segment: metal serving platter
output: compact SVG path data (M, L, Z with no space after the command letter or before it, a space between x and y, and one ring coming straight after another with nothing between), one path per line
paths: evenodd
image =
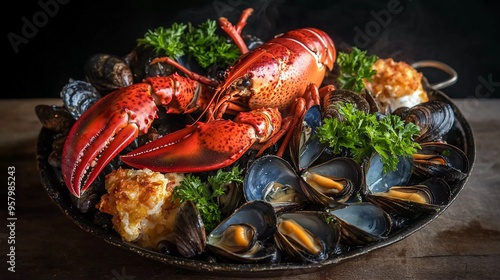
M424 78L424 82L427 86L430 100L439 100L451 104L455 114L454 126L446 136L445 140L449 143L456 146L465 152L469 160L469 170L466 178L454 184L450 185L452 189L452 197L448 205L444 206L441 210L421 217L403 229L390 233L387 239L351 250L340 255L332 255L325 261L321 263L295 263L261 264L214 263L195 259L189 259L162 254L158 252L142 248L132 243L124 242L118 234L112 229L108 230L93 223L92 215L81 213L73 204L66 186L59 179L60 170L51 166L48 162L48 157L51 151L54 133L47 129L42 128L39 135L36 152L37 158L37 163L42 185L51 199L67 217L83 230L98 237L111 245L119 247L125 250L164 264L185 269L219 275L227 275L249 277L277 276L285 273L290 274L300 274L313 272L327 266L331 266L369 253L374 250L393 244L409 236L430 223L444 212L455 200L466 185L475 161L475 146L473 134L469 124L457 107L444 93L436 89L441 87L430 87Z

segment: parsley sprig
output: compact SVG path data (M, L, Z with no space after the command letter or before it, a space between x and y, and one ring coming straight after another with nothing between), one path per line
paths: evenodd
M215 20L209 19L205 22L195 26L189 22L187 24L181 23L173 23L169 28L159 27L153 30L148 30L143 38L137 40L139 46L150 46L158 53L177 59L184 55L192 57L202 68L207 69L210 65L218 64L224 67L229 65L236 61L240 55L240 51L235 44L227 41L225 37L217 34L217 24Z
M351 90L358 93L365 88L363 80L365 79L371 81L373 75L377 72L372 67L375 62L378 58L376 55L367 56L367 51L363 51L353 46L351 53L339 52L337 60L339 67L339 75L337 79L339 88Z
M343 149L347 149L350 154L356 161L361 162L371 156L373 152L378 152L383 163L383 171L387 173L396 170L399 156L411 156L420 148L419 144L412 139L419 134L419 127L412 123L405 123L398 115L387 115L380 120L377 120L376 114L368 114L355 108L353 104L349 103L340 103L337 108L345 120L341 121L335 118L329 118L325 119L323 125L317 128L317 135L321 143L328 143L334 153L341 153Z
M144 37L137 40L139 46L151 46L157 53L161 53L174 59L178 59L185 54L185 42L182 38L188 25L181 23L173 23L170 28L159 27L154 30L149 30L145 33Z
M211 65L216 64L229 65L235 61L240 56L240 52L236 45L228 42L225 38L216 34L217 28L216 20L208 20L201 24L196 28L190 23L188 23L188 28L185 40L185 44L187 47L187 53L194 57L198 64L204 68L207 68Z
M181 185L175 188L173 192L173 200L179 199L181 203L190 200L197 206L204 224L206 232L209 232L221 221L221 212L217 203L217 198L224 194L225 189L224 186L230 182L243 183L243 178L242 171L236 166L229 171L218 170L216 175L207 177L207 181L202 181L201 178L192 174L186 174L185 178L181 183Z

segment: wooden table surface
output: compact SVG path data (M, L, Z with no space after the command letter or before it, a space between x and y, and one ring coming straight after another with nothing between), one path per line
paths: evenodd
M210 279L219 279L215 276L171 267L142 257L134 253L115 247L80 229L59 210L42 187L35 160L35 146L41 126L34 112L34 107L39 104L61 104L59 99L28 99L24 100L0 100L0 107L0 169L4 179L0 211L1 215L0 246L1 279ZM287 275L280 278L296 279L500 279L500 150L498 142L500 138L500 99L466 99L454 101L471 125L475 138L477 156L472 174L465 188L451 206L435 220L412 235L396 243L340 264L324 267L316 272L293 276ZM9 165L15 167L16 186L15 195L16 202L15 243L15 273L8 271L9 238L12 234L7 225L7 173Z

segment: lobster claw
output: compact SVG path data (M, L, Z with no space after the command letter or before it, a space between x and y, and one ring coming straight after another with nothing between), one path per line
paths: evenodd
M230 120L215 120L206 123L198 122L185 128L166 135L158 139L140 147L129 153L121 156L121 160L125 163L135 168L147 168L159 172L200 172L218 169L225 167L233 163L243 155L251 146L256 140L255 131L252 126L240 123L236 123Z
M135 168L147 168L159 172L176 172L183 173L208 171L223 168L235 162L255 143L260 143L268 141L280 131L282 118L278 110L271 108L263 108L248 112L240 112L234 120L215 120L207 122L198 122L185 128L166 135L154 141L140 147L120 158L123 162Z
M137 84L118 90L103 97L86 111L74 124L68 135L63 148L61 169L63 178L69 190L74 196L79 197L86 191L102 170L112 159L141 133L146 133L153 120L157 115L157 108L152 97L149 93L151 87L147 84Z

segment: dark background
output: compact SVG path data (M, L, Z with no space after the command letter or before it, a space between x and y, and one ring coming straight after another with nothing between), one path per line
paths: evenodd
M270 1L259 0L255 1L229 0L201 1L188 0L174 1L101 1L97 2L80 0L42 0L38 1L18 1L10 3L15 7L3 11L11 18L5 26L4 48L7 59L6 67L7 77L3 79L3 98L59 97L59 92L69 78L83 79L83 65L88 57L99 52L124 56L134 48L137 38L142 37L147 30L162 26L169 26L176 21L199 23L209 18L217 19L221 15L235 22L244 8L253 7L255 11L249 19L244 31L266 40L279 33L296 28L310 26L325 30L339 47L357 46L381 57L391 57L409 62L428 59L441 61L451 66L458 72L459 78L456 84L443 90L448 96L460 98L485 98L500 97L500 58L498 54L500 15L493 1L468 1L466 5L453 1L394 0L372 1L365 0L347 1L280 0ZM443 73L422 69L432 83L446 77ZM34 24L36 19L40 27L26 31L26 20ZM395 14L388 13L388 3L396 4L399 12ZM51 14L44 12L43 3L50 3ZM23 38L24 42L12 43L9 37ZM360 32L364 32L369 37L361 38ZM379 15L383 22L376 22Z

